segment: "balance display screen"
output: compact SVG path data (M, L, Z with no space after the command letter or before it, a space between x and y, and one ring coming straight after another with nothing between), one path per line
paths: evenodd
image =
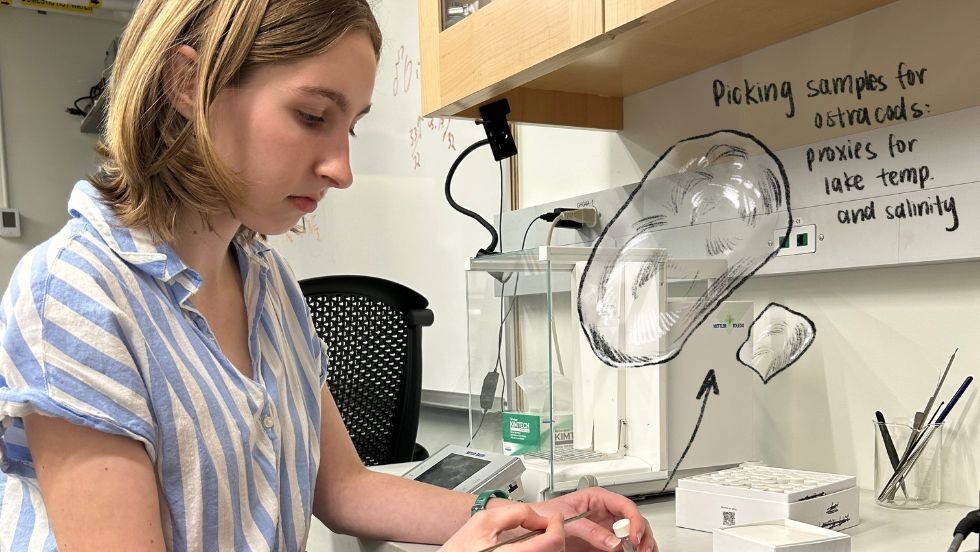
M453 489L491 462L458 454L450 454L417 477L416 480L449 489Z

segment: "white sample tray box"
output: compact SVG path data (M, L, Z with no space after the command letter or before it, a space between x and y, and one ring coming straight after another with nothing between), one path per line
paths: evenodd
M832 530L843 530L859 524L859 494L854 476L803 471L752 465L699 475L679 480L676 491L676 524L680 527L704 531L744 524L782 519L789 519Z

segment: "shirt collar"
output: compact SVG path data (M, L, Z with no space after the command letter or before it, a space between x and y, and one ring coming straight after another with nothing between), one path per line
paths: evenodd
M120 224L111 209L103 203L100 194L90 182L83 180L75 184L68 203L69 216L86 221L99 236L119 257L139 270L170 285L181 284L192 295L200 286L202 281L200 275L182 261L168 244L155 241L146 228L129 228ZM256 263L262 268L269 268L264 254L271 249L260 240L236 240L235 246L246 255L250 265Z

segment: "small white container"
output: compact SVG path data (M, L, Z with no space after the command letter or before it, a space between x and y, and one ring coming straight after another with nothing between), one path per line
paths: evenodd
M717 529L713 530L713 552L774 552L778 551L793 552L851 552L850 539L848 535L799 522L784 519L780 520L753 523Z

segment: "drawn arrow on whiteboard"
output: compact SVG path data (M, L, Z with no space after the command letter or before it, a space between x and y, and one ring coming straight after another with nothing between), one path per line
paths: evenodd
M674 477L677 471L690 449L695 439L704 416L708 399L711 394L719 395L719 389L715 372L712 368L706 375L697 394L696 399L702 401L700 412L690 439L685 448L682 454L671 471L667 480L661 492L665 491ZM709 389L712 393L708 393Z

